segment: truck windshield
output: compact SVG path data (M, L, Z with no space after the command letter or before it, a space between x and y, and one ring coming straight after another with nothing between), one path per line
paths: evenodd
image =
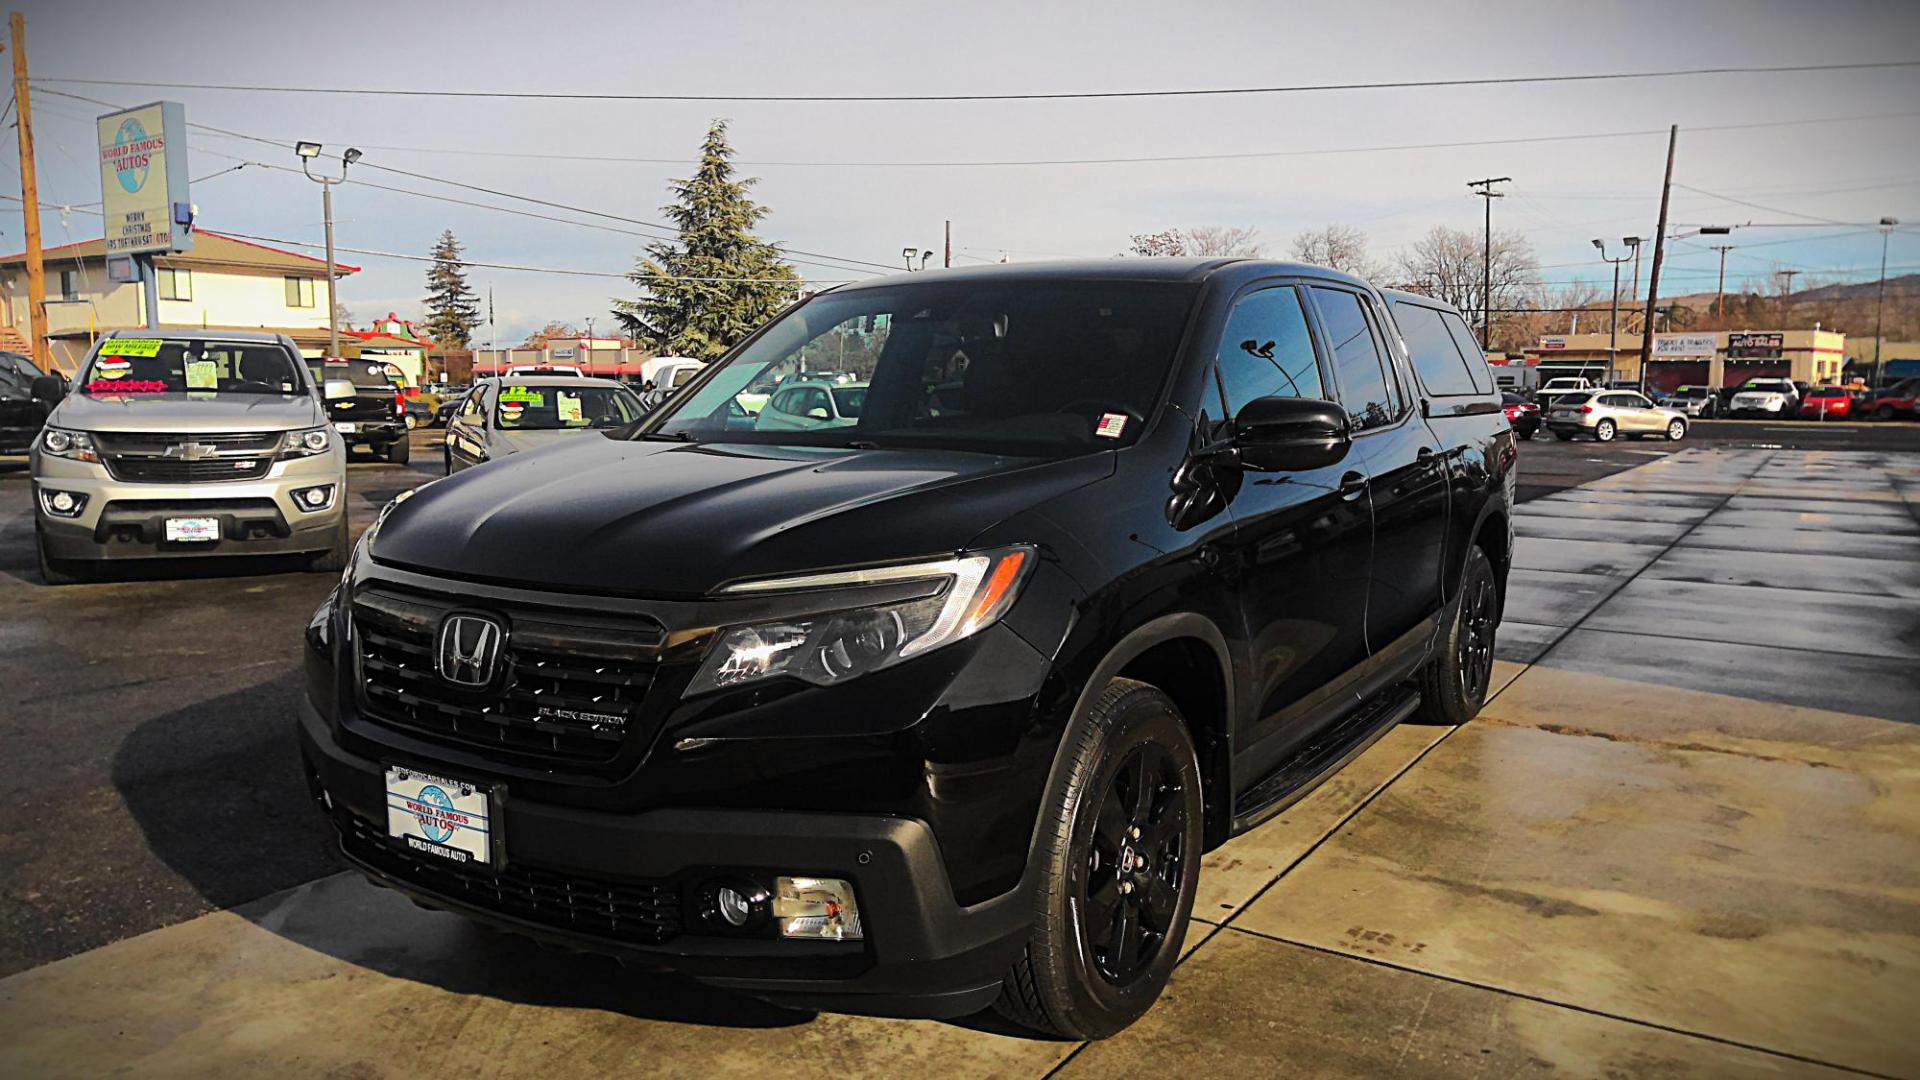
M1159 282L997 280L899 285L824 294L796 308L729 360L701 372L701 380L666 404L635 436L812 446L936 447L1022 456L1062 456L1129 445L1138 437L1164 388L1197 286ZM866 383L865 389L834 388L838 411L766 409L784 383Z
M306 386L299 371L299 362L280 345L269 342L241 342L207 339L114 338L101 343L81 382L82 393L95 396L142 395L167 393L285 395L306 393Z

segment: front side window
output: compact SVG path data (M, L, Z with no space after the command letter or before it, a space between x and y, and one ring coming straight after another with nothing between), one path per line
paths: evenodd
M500 429L508 431L559 430L621 427L638 418L643 411L636 396L623 387L509 383L500 388L495 405L495 422Z
M1355 429L1362 430L1384 426L1398 419L1398 396L1386 368L1385 359L1359 295L1345 290L1315 286L1312 292L1326 332L1342 403Z
M658 411L643 436L814 446L860 445L934 447L1023 456L1063 456L1131 445L1148 420L1165 388L1197 287L1183 282L1003 280L909 284L828 292L794 309L725 363L702 370L699 382ZM818 407L840 421L830 425L794 423Z
M1327 398L1299 292L1291 287L1277 287L1253 293L1236 304L1224 330L1216 360L1228 416L1235 416L1248 402L1262 397L1281 396L1317 399Z
M286 306L297 308L311 308L315 306L314 279L299 277L285 277Z
M191 270L183 268L155 268L159 297L164 300L188 301L193 300Z
M114 338L102 342L81 381L82 392L96 396L138 395L168 393L269 394L286 395L306 392L298 370L299 361L278 344L262 342L228 342L216 340L177 340L150 338Z

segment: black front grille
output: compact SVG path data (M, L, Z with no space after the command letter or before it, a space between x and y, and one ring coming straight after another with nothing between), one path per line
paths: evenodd
M380 872L434 894L546 926L634 944L659 944L674 937L681 931L681 902L678 888L658 881L612 881L556 872L510 862L496 872L460 868L439 857L402 847L387 837L384 828L346 811L334 814L346 855Z
M187 434L156 432L98 432L94 437L102 452L162 454L171 447L187 443L195 443L223 450L248 450L266 453L275 450L283 436L278 432L236 432Z
M458 598L376 588L360 591L352 606L362 712L375 723L438 742L478 749L509 760L590 767L612 762L625 746L650 740L654 725L641 716L641 706L653 678L662 632L651 620L587 616L526 605L475 606ZM437 634L444 616L456 610L486 614L498 619L507 631L498 674L486 689L466 689L441 678L436 667Z
M177 458L109 455L104 459L110 474L119 481L143 483L202 483L253 480L265 477L271 468L274 458L269 454L258 457L208 458L191 461Z

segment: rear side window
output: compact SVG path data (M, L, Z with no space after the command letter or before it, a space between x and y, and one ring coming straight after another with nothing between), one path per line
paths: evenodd
M1396 302L1393 306L1393 314L1409 349L1417 377L1430 396L1436 397L1477 395L1489 392L1491 384L1482 385L1474 379L1471 369L1475 362L1485 369L1476 349L1473 360L1464 357L1437 310L1415 304Z
M1229 318L1219 347L1218 366L1229 417L1236 415L1248 401L1267 396L1285 396L1312 399L1326 398L1304 310L1298 292L1290 286L1259 291L1240 300Z
M1385 366L1381 350L1359 296L1348 291L1315 286L1312 290L1332 354L1341 401L1356 429L1362 430L1388 425L1398 418L1399 398Z
M1556 407L1581 405L1586 404L1593 399L1593 394L1582 392L1564 394L1557 398L1554 403Z
M1485 355L1476 339L1460 315L1453 312L1440 312L1441 319L1467 363L1469 373L1478 392L1490 392L1492 386L1491 374L1485 361Z

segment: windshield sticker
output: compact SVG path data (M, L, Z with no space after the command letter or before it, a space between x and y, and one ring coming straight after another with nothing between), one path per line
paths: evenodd
M1102 437L1116 439L1122 437L1128 418L1125 414L1111 413L1103 413L1095 429L1095 434Z
M185 369L186 386L189 390L204 389L217 389L219 376L219 366L217 362L209 360L195 360L187 363Z
M545 403L545 397L543 393L524 386L510 386L501 393L500 400L503 407L510 403L518 403L523 406L528 405L543 407Z
M110 380L122 379L131 373L132 366L130 362L125 360L112 360L100 359L95 366L96 378Z
M86 392L91 395L114 396L136 394L159 394L166 393L168 389L167 383L159 381L123 380L119 381L97 379L87 383Z
M110 339L102 345L99 356L140 357L156 357L163 342L159 339L128 339Z
M521 418L525 407L524 403L516 401L501 401L500 410L501 421L506 424L517 423Z
M582 402L579 396L562 392L558 392L556 405L559 419L561 423L577 424L585 422L582 407Z

